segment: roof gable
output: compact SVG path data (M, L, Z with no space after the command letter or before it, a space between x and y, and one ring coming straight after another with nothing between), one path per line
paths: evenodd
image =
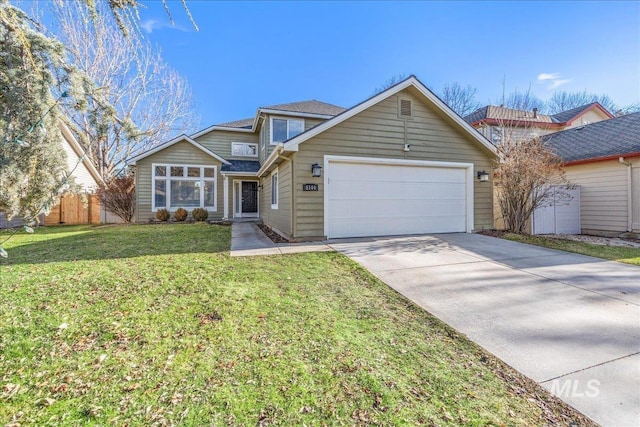
M104 183L104 181L100 175L97 169L91 160L77 140L73 134L71 130L65 123L61 121L59 125L61 132L65 141L72 149L78 157L79 159L88 171L97 184Z
M613 118L614 116L600 104L597 101L592 103L588 104L555 114L552 116L557 122L562 123L569 123L573 121L582 115L589 111L594 110L598 110L602 112L606 116L609 118Z
M412 87L418 91L423 96L461 128L461 130L470 136L483 147L495 154L497 148L466 122L456 113L419 81L414 75L406 79L334 117L321 124L314 127L283 143L283 147L284 151L297 151L299 145L305 141L350 118L387 98L398 93L407 88Z
M208 149L190 137L183 134L171 140L159 145L154 148L139 155L129 160L125 163L132 164L136 164L136 162L149 156L172 146L182 141L185 141L191 144L198 149L202 151L208 155L218 160L223 164L230 164L229 162L212 151Z

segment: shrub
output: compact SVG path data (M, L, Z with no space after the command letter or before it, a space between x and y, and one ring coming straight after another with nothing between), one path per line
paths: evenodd
M181 221L185 221L188 215L188 213L185 209L181 208L178 208L174 214L174 216L175 220L181 222Z
M192 217L197 221L205 221L208 217L208 212L206 209L202 208L197 208L192 211Z
M156 218L161 221L168 221L170 217L170 213L169 212L167 209L159 209L156 214Z
M125 175L113 178L98 188L97 194L102 204L106 210L113 213L122 219L124 222L129 223L132 221L135 211L135 181L133 175Z

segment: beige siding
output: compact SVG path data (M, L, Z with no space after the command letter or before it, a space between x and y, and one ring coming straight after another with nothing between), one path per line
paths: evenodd
M567 178L573 183L581 186L581 225L583 232L617 232L621 233L627 231L628 194L627 189L627 167L616 160L601 162L591 163L566 167Z
M263 140L266 148L266 155L261 159L263 160L267 158L272 152L275 145L270 145L271 137L270 130L271 122L271 117L291 118L295 120L295 117L286 116L270 115L266 115L265 119L262 126L261 133L261 144ZM321 119L309 118L300 117L299 119L304 119L305 131L325 121ZM262 150L263 145L259 148Z
M296 162L289 161L282 164L278 167L278 188L279 192L278 203L278 209L271 209L271 177L273 172L265 177L263 181L264 186L261 199L261 216L265 224L288 237L292 235L292 224L291 220L292 210L292 165Z
M633 166L632 171L632 199L633 207L632 228L635 233L640 233L640 159L635 159L631 161Z
M226 131L214 130L203 135L197 138L196 141L225 159L236 158L231 155L231 148L232 142L242 142L259 143L259 135L254 133ZM237 157L238 159L249 160L258 160L257 158Z
M599 110L590 110L583 114L563 129L569 129L581 126L592 123L595 123L600 121L609 119L610 118Z
M218 220L222 218L223 214L223 192L222 177L220 174L221 163L186 141L182 141L138 161L136 167L136 222L146 222L151 218L155 218L155 212L152 212L152 164L157 163L184 165L194 165L217 166L217 171L216 181L217 189L217 207L216 211L209 210L209 219L214 220Z
M476 141L456 128L448 119L436 113L437 109L426 105L409 91L405 89L399 96L412 101L414 118L407 120L398 117L398 96L394 95L311 139L301 144L294 158L294 208L295 214L293 234L296 239L321 238L324 233L324 205L323 178L312 178L310 171L312 163L324 164L324 155L335 155L473 163L476 171L491 171L492 165L491 154ZM474 207L475 229L493 228L493 218L491 182L481 183L474 179ZM313 192L301 191L304 183L317 183L321 191ZM405 143L411 144L410 152L406 153L403 150Z

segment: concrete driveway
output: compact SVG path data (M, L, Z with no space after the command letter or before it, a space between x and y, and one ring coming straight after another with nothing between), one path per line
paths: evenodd
M329 241L330 246L358 262L390 286L471 339L522 373L536 381L580 411L602 425L619 426L640 426L640 268L628 265L472 234L445 234L428 236L340 240Z

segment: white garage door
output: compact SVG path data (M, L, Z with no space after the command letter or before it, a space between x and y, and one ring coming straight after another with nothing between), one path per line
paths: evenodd
M325 161L325 221L326 234L330 238L458 232L471 231L472 217L472 199L468 196L472 194L471 165L430 162L416 162L385 160L346 160L335 158Z

